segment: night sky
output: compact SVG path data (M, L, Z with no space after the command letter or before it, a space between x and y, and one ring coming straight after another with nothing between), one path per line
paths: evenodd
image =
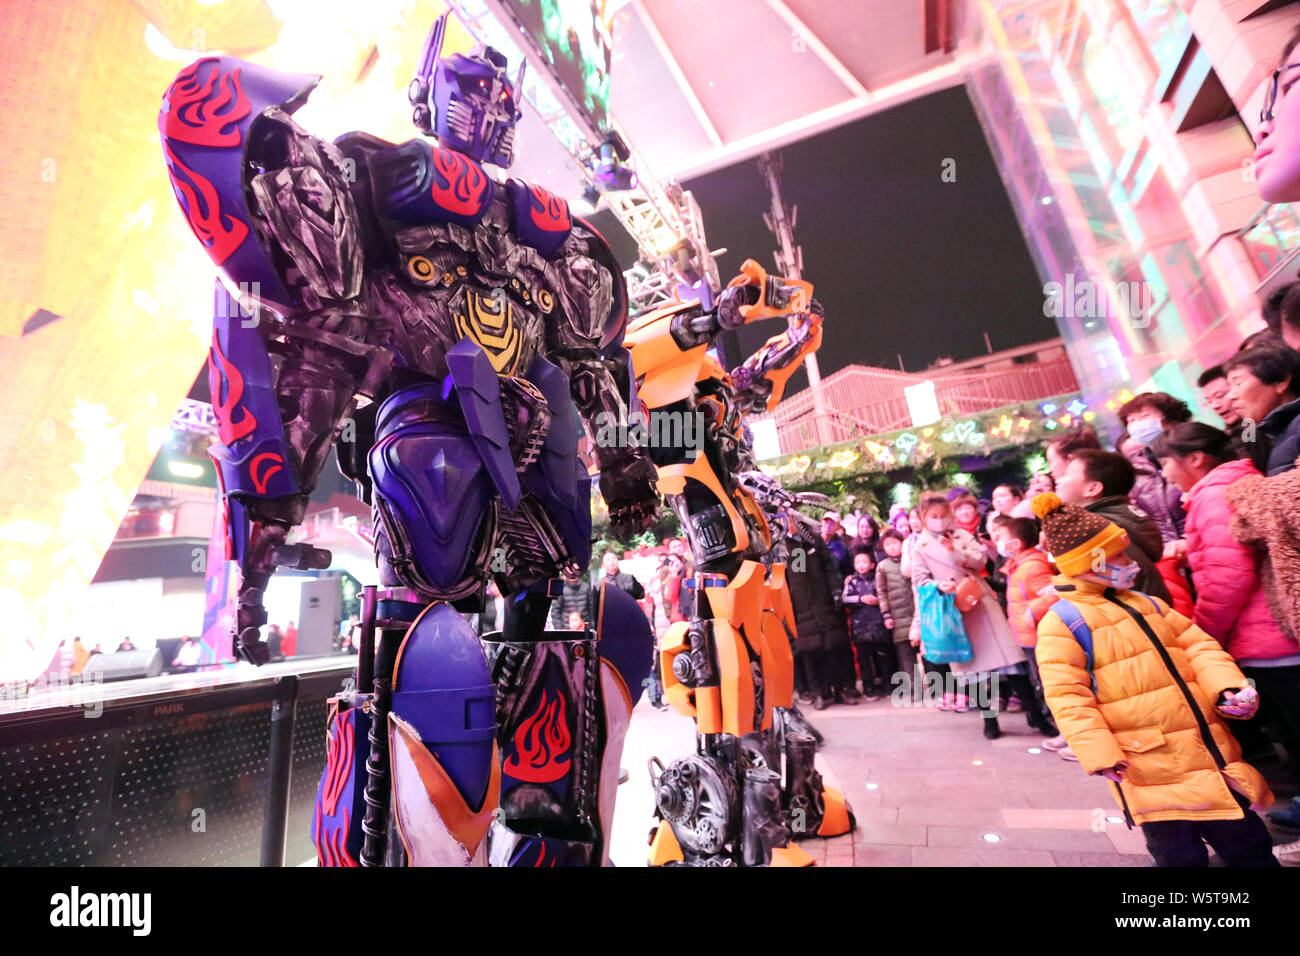
M803 247L805 277L826 309L823 344L817 356L824 375L853 362L897 369L899 353L907 371L920 371L944 355L959 360L987 353L982 333L988 332L995 351L1057 336L1055 321L1042 315L1043 290L965 89L958 86L782 148L784 202L799 205L794 240ZM771 203L755 159L685 182L701 206L710 247L729 249L717 262L724 284L746 259L751 257L773 270L774 239L761 218ZM741 346L748 352L781 330L778 322L748 328ZM941 181L942 163L948 156L956 160L956 182ZM790 393L806 385L802 372L790 383Z

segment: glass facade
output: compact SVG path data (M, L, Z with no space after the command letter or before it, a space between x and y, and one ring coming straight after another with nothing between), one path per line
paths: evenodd
M1210 267L1193 226L1196 214L1175 192L1151 136L1149 110L1196 41L1187 16L1174 0L1096 0L977 0L970 6L974 55L967 85L1045 286L1060 285L1055 316L1086 398L1096 407L1115 407L1114 396L1122 390L1167 390L1198 406L1194 378L1233 350L1241 336L1241 319L1227 320L1242 283L1234 294ZM1257 281L1300 244L1300 220L1288 205L1267 208L1239 237Z

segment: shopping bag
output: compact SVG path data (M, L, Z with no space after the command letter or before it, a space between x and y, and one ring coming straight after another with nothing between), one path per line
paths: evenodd
M972 660L973 651L953 595L941 592L934 581L923 583L918 590L919 606L917 612L920 616L922 640L926 659L936 663L962 663Z

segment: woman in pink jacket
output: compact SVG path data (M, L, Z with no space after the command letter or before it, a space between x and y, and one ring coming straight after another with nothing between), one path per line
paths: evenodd
M1228 435L1204 423L1190 422L1171 426L1152 445L1152 453L1160 460L1165 477L1185 492L1187 557L1197 594L1194 615L1195 623L1218 640L1257 687L1262 700L1268 701L1285 734L1284 741L1293 771L1300 769L1300 644L1276 623L1264 594L1260 563L1268 557L1237 542L1230 533L1232 513L1225 497L1228 487L1245 476L1259 474L1250 460L1237 458Z

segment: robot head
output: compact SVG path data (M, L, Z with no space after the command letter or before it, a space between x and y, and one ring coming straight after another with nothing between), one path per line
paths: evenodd
M504 168L512 163L515 126L522 114L518 106L526 64L522 63L513 82L508 78L506 57L494 48L478 44L468 57L457 53L445 59L440 56L448 13L444 13L437 21L426 42L417 72L409 87L408 96L414 107L413 122L425 135L436 136L439 145L464 154L477 162L488 162Z

